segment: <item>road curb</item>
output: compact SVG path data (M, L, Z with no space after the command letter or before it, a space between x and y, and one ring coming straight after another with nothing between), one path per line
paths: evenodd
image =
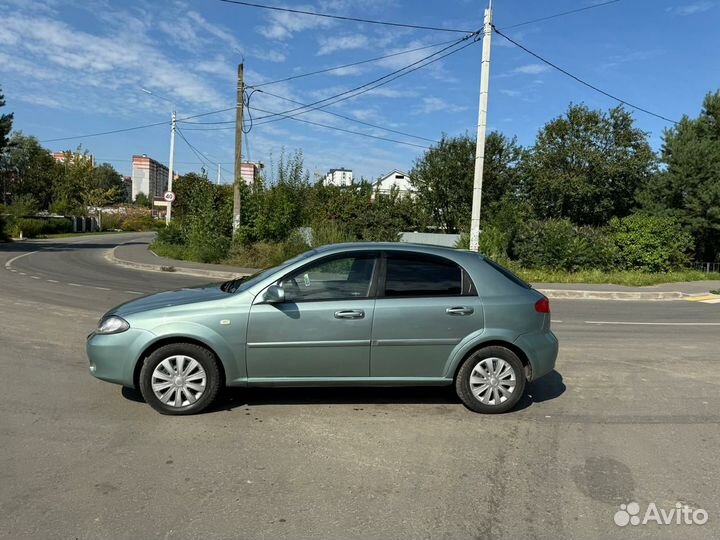
M663 291L648 292L618 291L601 291L579 290L551 289L537 289L551 299L574 299L597 300L636 301L668 301L681 300L690 296L686 294L678 291L667 292Z
M170 266L142 263L121 259L115 256L115 250L124 244L119 245L106 251L104 258L109 262L116 265L137 270L187 275L197 277L204 277L225 280L233 279L247 276L250 274L239 272L231 272L199 269L180 266Z

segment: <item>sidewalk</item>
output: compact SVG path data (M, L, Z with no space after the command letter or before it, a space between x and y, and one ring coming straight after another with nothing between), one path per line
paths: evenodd
M114 264L139 270L163 272L172 272L180 274L226 280L241 277L255 273L258 269L237 267L226 265L199 263L188 261L171 259L158 256L148 249L150 243L154 238L154 233L120 245L106 253L106 259Z
M720 289L720 281L700 281L696 282L681 282L639 287L605 284L559 283L536 283L532 286L552 299L622 300L662 301L685 299L694 296L708 295L710 290ZM255 273L258 269L237 267L225 265L198 263L159 257L147 248L154 237L151 233L107 251L106 259L115 264L141 270L162 272L175 272L181 274L218 279L231 279Z

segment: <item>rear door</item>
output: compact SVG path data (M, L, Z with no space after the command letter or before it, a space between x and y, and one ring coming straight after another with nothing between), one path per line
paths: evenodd
M373 323L371 353L371 376L393 378L422 377L441 377L447 360L452 350L465 336L483 327L483 311L475 286L466 271L454 262L443 257L403 251L389 251L384 254Z

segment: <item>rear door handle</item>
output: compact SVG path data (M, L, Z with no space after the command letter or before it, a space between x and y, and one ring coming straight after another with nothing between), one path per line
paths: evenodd
M364 318L365 313L364 310L358 310L339 310L334 313L334 317L338 319L359 319Z
M458 307L450 307L446 308L446 313L450 315L459 316L469 315L474 313L474 309L470 307L456 306Z

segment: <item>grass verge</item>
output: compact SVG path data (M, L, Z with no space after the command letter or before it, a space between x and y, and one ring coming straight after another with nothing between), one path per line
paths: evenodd
M663 273L653 273L637 271L607 271L593 270L570 272L529 269L516 269L515 271L525 280L531 283L557 283L612 284L628 286L646 286L666 283L711 280L720 280L720 273L707 273L693 270L675 271Z

